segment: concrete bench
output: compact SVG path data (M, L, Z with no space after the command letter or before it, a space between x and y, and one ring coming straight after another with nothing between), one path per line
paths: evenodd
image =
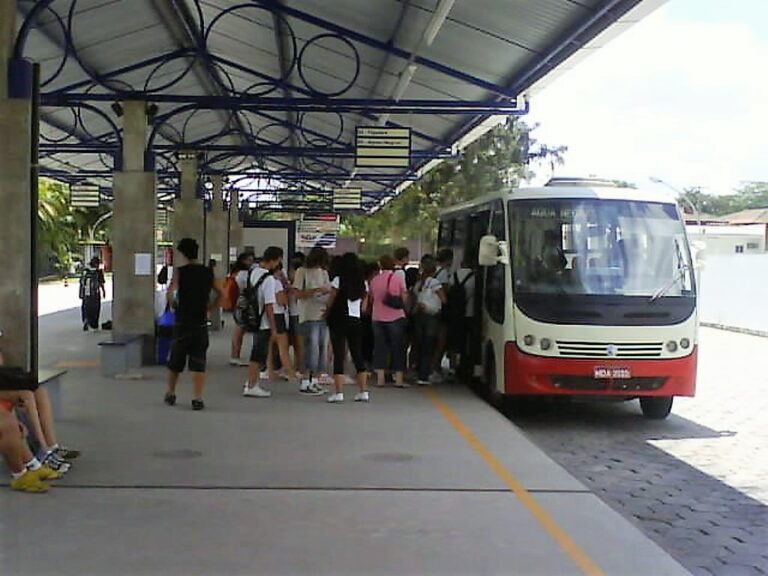
M129 377L134 371L142 366L144 336L140 334L114 334L107 340L100 342L102 375L106 377Z
M62 403L61 399L62 395L61 389L63 376L68 372L62 370L44 369L38 370L38 384L45 387L49 397L54 418L57 419L62 415Z

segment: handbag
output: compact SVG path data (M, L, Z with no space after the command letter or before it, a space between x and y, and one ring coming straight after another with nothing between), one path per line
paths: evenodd
M404 309L404 303L403 299L401 295L397 295L390 293L389 289L394 272L391 272L389 278L387 282L386 293L383 299L383 303L387 306L394 309L400 310Z

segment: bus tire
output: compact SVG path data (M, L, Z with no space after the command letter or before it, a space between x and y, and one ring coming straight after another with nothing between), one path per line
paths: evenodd
M644 418L659 420L667 418L671 411L673 403L674 397L671 396L667 397L640 397L640 405Z

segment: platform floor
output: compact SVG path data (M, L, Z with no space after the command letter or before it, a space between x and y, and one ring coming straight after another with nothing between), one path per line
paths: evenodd
M206 411L194 414L189 407L190 382L184 379L176 408L163 406L164 370L144 368L144 381L107 381L99 376L97 342L105 335L77 331L77 313L65 312L41 318L41 363L45 366L69 366L59 431L64 442L85 452L72 471L49 495L33 496L0 490L0 575L32 575L366 575L371 574L682 575L686 570L534 446L514 425L461 386L401 390L373 388L371 404L326 405L323 398L301 397L293 385L272 382L273 399L244 399L240 397L245 371L226 366L228 333L214 335Z

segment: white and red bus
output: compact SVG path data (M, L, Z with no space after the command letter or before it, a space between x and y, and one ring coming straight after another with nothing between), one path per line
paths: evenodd
M698 328L696 286L692 257L681 212L674 198L657 191L620 187L606 181L575 179L554 179L543 187L499 192L445 210L440 217L439 247L453 247L455 267L463 261L476 268L475 311L469 357L491 393L513 396L608 396L627 399L639 398L644 416L664 419L670 412L674 396L693 396L695 391Z

